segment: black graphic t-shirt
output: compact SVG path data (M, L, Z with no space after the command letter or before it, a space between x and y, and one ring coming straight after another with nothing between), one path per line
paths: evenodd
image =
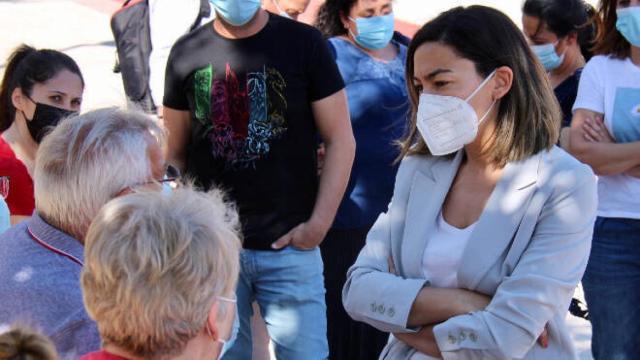
M187 174L205 189L216 186L226 190L239 209L243 230L245 249L270 249L271 243L297 225L310 217L316 199L318 183L316 172L316 130L311 103L333 94L343 88L344 84L331 54L320 33L315 28L269 13L269 21L259 33L244 39L227 39L217 34L211 22L182 37L173 47L167 65L164 101L164 106L190 112L192 128L187 154Z

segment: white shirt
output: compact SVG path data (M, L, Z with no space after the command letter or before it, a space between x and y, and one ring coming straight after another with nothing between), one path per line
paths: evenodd
M150 34L152 46L149 62L150 70L150 89L152 98L156 106L161 106L163 101L164 87L166 66L170 51L174 43L183 35L187 33L196 20L200 9L200 0L149 0L149 8ZM208 19L202 19L201 24L212 18L215 12L211 8L211 17Z
M609 132L618 143L633 142L640 141L640 67L633 64L629 58L623 60L615 59L605 56L595 56L587 64L582 73L576 101L572 110L584 109L604 114L605 125ZM622 174L608 176L600 176L598 182L598 196L599 200L598 215L604 217L617 217L635 219L640 219L640 179Z
M429 240L423 254L422 266L425 277L433 287L442 288L458 288L458 283L457 274L463 254L476 223L462 229L457 228L447 223L441 212L438 216L437 221L437 225L434 232L430 234ZM411 356L411 360L435 360L437 359L419 352Z

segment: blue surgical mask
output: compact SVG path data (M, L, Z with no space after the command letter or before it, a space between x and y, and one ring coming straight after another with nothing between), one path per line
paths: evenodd
M556 69L563 63L565 56L564 52L560 57L555 50L557 43L550 43L542 45L536 45L532 46L532 49L544 67L546 71L551 71Z
M260 0L209 0L217 12L225 21L234 26L242 26L248 23L255 15L261 6Z
M625 8L617 10L617 17L616 28L632 46L640 47L640 6L635 6L633 7Z
M348 18L356 24L358 35L351 34L357 44L367 49L373 50L382 49L389 43L393 36L394 28L394 17L393 13L381 16L376 16L365 18L360 17L355 19Z

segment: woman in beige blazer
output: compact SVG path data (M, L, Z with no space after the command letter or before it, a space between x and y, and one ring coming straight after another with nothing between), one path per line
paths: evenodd
M345 308L353 318L393 334L380 359L575 359L576 355L564 319L572 294L586 267L596 208L596 180L591 170L557 147L561 113L541 66L534 57L518 28L502 12L486 7L454 8L426 24L415 36L408 50L407 78L413 110L409 134L402 144L403 159L398 173L393 197L387 213L381 215L367 237L367 242L350 272L342 295Z

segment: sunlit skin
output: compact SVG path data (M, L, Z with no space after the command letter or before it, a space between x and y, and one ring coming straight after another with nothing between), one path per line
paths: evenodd
M341 20L344 28L348 30L348 34L342 36L342 38L346 39L359 48L373 57L378 59L387 61L392 60L397 56L398 50L394 44L390 43L384 48L376 50L368 49L360 46L355 42L354 35L358 35L358 32L356 22L350 19L367 18L375 16L381 16L393 13L392 0L358 0L351 8L348 14L341 14Z
M557 43L555 46L556 53L560 56L564 55L564 60L560 66L549 73L549 78L554 89L565 80L575 73L577 69L585 66L585 60L581 53L580 46L578 42L578 34L575 32L570 33L566 36L560 38L548 28L546 24L541 22L539 18L533 16L523 15L522 22L524 34L531 45L540 45Z
M281 10L289 16L296 21L300 15L305 12L311 0L263 0L263 7L270 12L276 14L280 14Z
M32 120L36 107L36 102L73 111L80 111L84 87L80 76L67 70L62 70L46 82L34 84L28 97L20 88L16 88L11 95L11 100L16 109L13 124L0 135L9 144L19 160L24 163L31 176L33 168L37 149L37 144L30 135L26 122L27 118ZM24 219L25 217L12 215L10 221L14 224Z

